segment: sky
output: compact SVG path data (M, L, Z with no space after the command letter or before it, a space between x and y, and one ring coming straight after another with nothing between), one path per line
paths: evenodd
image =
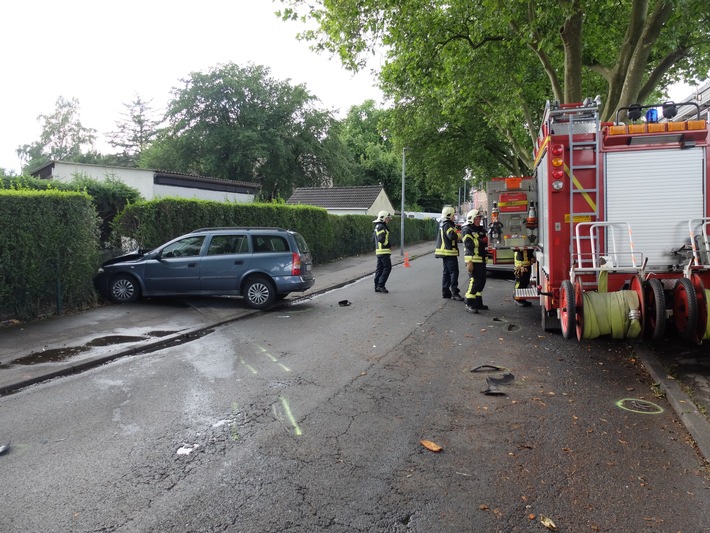
M320 99L322 107L333 111L342 118L350 107L371 98L382 106L382 95L368 70L354 75L342 67L338 59L309 50L309 44L296 40L296 34L306 28L302 23L282 21L273 14L284 5L270 0L203 0L193 3L158 0L124 0L120 2L103 2L95 0L23 0L3 2L0 8L3 42L0 60L0 167L20 173L20 163L15 150L20 146L38 141L41 131L38 115L54 113L58 97L78 99L80 120L83 126L97 130L97 150L105 154L115 151L105 142L105 134L114 131L128 104L138 95L156 110L162 110L170 98L170 91L193 72L205 72L218 65L232 62L244 68L250 63L269 67L272 77L295 85L304 83L310 93Z

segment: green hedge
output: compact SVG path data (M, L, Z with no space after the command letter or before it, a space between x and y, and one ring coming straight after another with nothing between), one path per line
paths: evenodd
M127 206L114 221L113 233L116 247L125 238L133 239L138 247L151 249L171 239L201 227L262 226L280 227L296 231L302 235L311 248L315 264L320 264L341 258L373 252L373 217L369 215L329 215L325 209L310 206L277 204L233 203L175 198L162 198ZM432 221L405 219L405 245L435 238L437 225ZM400 219L396 217L390 225L392 244L398 246L400 242Z
M52 190L43 191L29 190L0 190L0 318L27 319L54 312L61 313L64 307L78 309L95 305L96 299L92 284L92 277L95 272L99 255L99 220L90 196L84 193Z

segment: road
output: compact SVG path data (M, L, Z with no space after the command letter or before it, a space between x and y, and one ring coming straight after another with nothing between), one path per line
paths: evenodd
M0 503L0 531L25 532L164 532L168 531L313 532L520 532L556 530L566 532L701 532L710 524L709 474L686 432L627 344L603 340L575 343L540 331L538 307L519 309L510 303L511 281L490 278L483 297L491 309L476 316L464 312L462 303L440 299L440 262L429 255L391 273L388 295L373 292L371 277L281 310L221 326L194 341L139 356L125 358L81 374L34 386L0 400L0 427L12 428L13 452L1 457L4 495ZM513 382L498 386L503 395L487 395L486 377L502 377L506 371L514 375ZM420 444L429 439L444 449L435 453ZM471 372L484 364L502 369L494 372Z

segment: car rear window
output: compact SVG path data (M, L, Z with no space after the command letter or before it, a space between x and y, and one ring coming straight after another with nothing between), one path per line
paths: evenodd
M299 233L293 232L292 235L293 235L295 239L300 252L301 253L310 253L310 250L305 240Z

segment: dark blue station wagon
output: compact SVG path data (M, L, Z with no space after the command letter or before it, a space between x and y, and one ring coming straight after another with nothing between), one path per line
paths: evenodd
M148 252L140 250L104 262L93 279L96 289L115 303L132 302L141 297L187 295L242 295L251 308L264 309L272 305L276 299L283 298L292 292L302 292L314 286L311 252L300 233L279 228L234 227L230 228L203 228L177 238Z

